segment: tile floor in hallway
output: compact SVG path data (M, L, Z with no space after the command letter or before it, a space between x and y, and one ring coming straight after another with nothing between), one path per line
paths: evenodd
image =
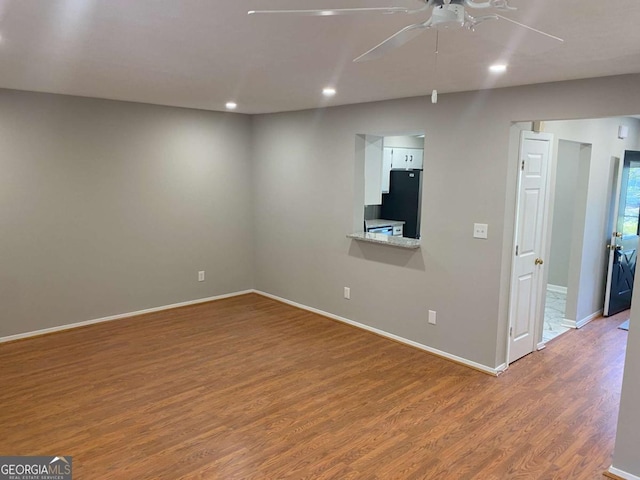
M546 299L543 338L543 342L547 342L570 329L561 325L561 323L564 318L566 303L566 293L562 293L555 291L547 290Z

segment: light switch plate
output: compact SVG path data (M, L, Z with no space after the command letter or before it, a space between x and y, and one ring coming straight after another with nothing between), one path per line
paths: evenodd
M487 239L488 237L488 224L483 224L475 223L474 226L474 231L473 236L474 238L483 239Z

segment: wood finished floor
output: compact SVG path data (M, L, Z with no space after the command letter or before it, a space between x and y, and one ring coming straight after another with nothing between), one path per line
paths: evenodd
M383 338L254 294L122 320L0 345L0 455L73 455L75 480L186 479L602 479L602 472L611 465L627 333L616 328L623 318L598 319L578 331L572 331L552 341L547 348L515 363L502 377L495 378Z

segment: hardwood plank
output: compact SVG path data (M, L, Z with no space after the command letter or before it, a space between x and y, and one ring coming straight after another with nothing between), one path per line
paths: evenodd
M627 332L617 329L621 316L597 319L579 331L571 331L549 343L548 348L517 361L504 375L495 378L433 355L255 294L75 329L0 345L0 453L17 455L58 454L74 456L75 478L80 479L403 479L599 479L611 463L615 434Z

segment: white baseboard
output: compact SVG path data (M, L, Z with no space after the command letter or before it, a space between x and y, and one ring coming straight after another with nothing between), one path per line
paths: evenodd
M541 342L539 343L538 343L536 348L537 350L538 351L542 350L546 348L546 344L545 342Z
M180 307L199 304L221 299L233 297L254 292L254 290L247 290L188 301L157 307L100 318L69 324L28 332L2 337L0 337L0 343L8 342L31 337L62 331L94 324L126 318Z
M472 361L419 343L373 327L311 307L264 292L253 289L188 301L120 314L44 329L7 336L0 338L0 343L8 342L70 329L151 313L233 297L251 293L255 293L281 302L308 311L330 318L399 342L422 350L497 377L509 367L506 363L494 368L489 367Z
M640 476L637 476L611 466L608 470L608 472L621 478L627 480L640 480Z
M547 284L547 291L551 292L564 294L566 295L568 290L567 287L550 284Z
M561 326L574 329L578 329L581 328L593 320L601 316L603 312L602 309L580 320L576 321L565 319L561 322Z
M571 320L564 318L560 323L561 326L564 327L574 329L578 328L577 327L577 322L573 320Z
M450 354L419 343L376 328L308 306L271 294L258 290L254 290L255 293L292 306L321 315L328 318L359 328L413 347L423 350L438 356L472 368L491 375L497 376L507 369L507 364L502 364L496 368L492 368L455 355Z
M508 364L506 363L504 363L493 369L490 370L495 370L495 373L496 376L498 376L505 372L508 368ZM494 373L490 372L487 372L493 374L494 374Z

